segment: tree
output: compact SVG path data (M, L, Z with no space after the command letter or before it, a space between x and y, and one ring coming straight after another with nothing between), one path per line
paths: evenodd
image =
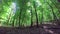
M33 1L33 5L35 10L36 20L37 28L38 26L38 17L36 7L37 6L35 1Z
M33 25L33 18L32 20L33 16L32 9L31 7L31 28Z
M45 22L47 22L51 20L53 20L57 21L55 20L60 21L56 19L60 19L60 9L59 11L60 7L60 3L56 0L0 0L0 22L5 25L10 26L17 27L15 26L20 27L22 27L31 26L31 27L35 25L38 27L40 22L40 25ZM14 7L15 7L15 8L14 9ZM15 9L17 10L14 10Z

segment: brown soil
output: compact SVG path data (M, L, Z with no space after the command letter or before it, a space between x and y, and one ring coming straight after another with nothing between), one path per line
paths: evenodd
M55 25L43 24L45 25L40 25L38 28L35 26L28 28L30 27L23 28L19 28L11 27L13 28L9 27L0 27L0 34L60 34L60 25L56 26Z

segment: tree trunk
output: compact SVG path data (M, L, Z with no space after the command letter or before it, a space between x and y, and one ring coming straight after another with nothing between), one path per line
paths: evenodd
M13 22L12 23L13 28L14 26L15 16L14 14Z
M36 10L36 7L35 9L36 17L36 22L38 28L38 18Z
M32 19L33 21L32 17L33 19L32 9L31 7L31 27L33 26L33 22Z
M54 19L54 21L57 21L57 17L54 12L53 9L54 8L50 5L49 4L48 2L47 2L50 7L51 7ZM54 22L53 21L53 23L54 23Z
M14 19L12 25L14 28Z
M58 12L58 16L60 14L60 10L58 5L57 5L53 2L51 1L55 6L58 10L59 14Z
M36 5L34 0L34 6L36 18L36 23L38 28L38 17L36 9Z
M41 8L42 10L41 9L42 13L42 17L41 20L42 18L40 25L42 25L43 21L43 8Z
M20 26L21 14L22 9L20 10L19 21L19 28Z

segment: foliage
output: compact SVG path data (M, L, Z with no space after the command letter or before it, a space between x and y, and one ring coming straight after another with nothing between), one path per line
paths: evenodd
M32 22L35 23L36 22L36 16L37 16L38 21L40 24L41 22L50 21L50 20L60 19L60 10L59 9L60 9L60 3L57 0L0 0L0 22L2 24L2 26L15 26L15 27L23 26L24 27L24 26L30 26L32 20ZM35 9L36 9L36 12ZM34 4L36 4L34 5ZM36 14L37 14L37 15Z

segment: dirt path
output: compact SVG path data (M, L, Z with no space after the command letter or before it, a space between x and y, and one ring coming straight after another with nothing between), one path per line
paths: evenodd
M19 28L21 29L17 28L10 28L4 27L0 27L0 34L60 34L60 26L47 25L42 25L42 27L36 28L37 27L27 28Z

